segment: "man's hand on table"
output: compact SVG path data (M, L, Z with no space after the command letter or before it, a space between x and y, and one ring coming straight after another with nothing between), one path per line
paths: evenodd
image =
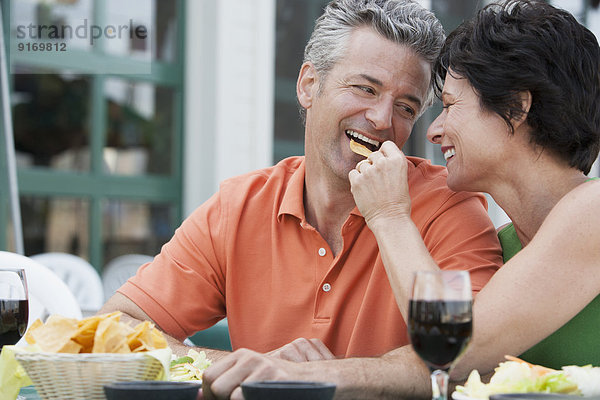
M297 362L335 359L335 357L331 351L327 348L323 342L318 339L311 339L300 338L266 354L268 355L285 360Z
M319 339L306 339L300 338L266 354L259 353L248 349L239 349L215 363L203 373L203 399L243 399L240 384L245 381L278 380L297 380L302 373L301 362L334 359L335 357Z
M288 380L291 375L288 371L294 368L297 363L260 353L247 349L239 349L215 363L203 372L203 384L202 390L204 399L243 399L240 384L245 381L278 380Z

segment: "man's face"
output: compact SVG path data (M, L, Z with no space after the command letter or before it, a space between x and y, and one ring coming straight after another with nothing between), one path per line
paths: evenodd
M345 54L324 78L317 76L311 63L303 64L298 83L298 98L302 106L306 108L306 129L305 148L307 163L312 165L313 169L347 181L348 172L364 157L355 154L349 149L350 136L358 137L358 141L369 142L374 150L387 140L393 141L401 148L407 140L426 99L431 73L430 65L406 47L387 40L370 28L364 27L355 30L350 36Z

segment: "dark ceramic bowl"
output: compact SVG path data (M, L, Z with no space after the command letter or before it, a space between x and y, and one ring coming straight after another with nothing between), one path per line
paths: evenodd
M121 382L105 385L104 390L107 400L196 400L201 386L200 384L183 382L157 381L136 381L132 382Z
M260 381L256 382L245 382L241 384L242 390L245 400L332 400L336 389L336 385L331 383L321 382L291 381Z

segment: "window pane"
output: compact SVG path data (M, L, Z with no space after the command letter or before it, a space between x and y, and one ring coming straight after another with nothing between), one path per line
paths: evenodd
M304 49L314 25L315 20L321 13L328 0L308 0L304 1L290 0L277 0L276 9L276 35L275 86L274 161L293 155L302 155L304 151L304 129L300 118L296 99L295 86L299 70L302 63Z
M104 163L108 173L122 175L163 174L167 175L172 173L172 145L175 131L173 114L174 106L174 93L172 89L156 86L149 83L128 81L110 78L106 80L105 93L107 103L108 117L106 144L104 151Z
M304 131L299 112L298 106L294 103L279 100L275 102L275 132L274 153L274 161L277 162L284 158L294 155L304 155Z
M62 252L74 254L89 260L89 252L88 248L89 240L88 232L89 214L89 201L79 198L68 198L21 196L21 210L23 225L24 247L27 256L47 252Z
M16 43L28 43L47 41L64 43L66 50L99 51L114 55L149 61L156 59L167 62L173 62L177 56L176 36L178 27L176 18L177 6L179 2L171 0L104 0L98 1L88 0L50 1L42 0L11 0L11 23Z
M314 22L310 20L314 13L309 2L305 1L300 2L296 0L278 0L276 8L276 49L277 53L276 62L276 74L278 78L287 78L296 81L298 71L302 62L304 49Z
M177 26L176 13L177 1L169 0L107 0L102 3L106 5L106 22L118 26L131 26L135 29L148 29L147 39L134 34L130 41L113 41L106 47L106 51L111 54L147 60L156 59L167 62L173 62L177 56L176 36L177 32Z
M143 202L115 200L105 200L103 204L103 231L104 253L103 257L105 263L118 256L126 254L141 254L154 255L158 253L163 244L170 239L174 231L174 211L172 205Z
M50 2L42 0L11 0L11 22L13 27L12 31L20 34L16 37L20 39L25 43L51 39L65 42L69 50L91 50L89 28L93 23L93 0ZM86 25L88 30L84 29Z
M12 98L15 145L19 167L41 166L59 170L86 171L90 169L88 120L89 120L90 77L64 73L49 73L45 74L14 74Z

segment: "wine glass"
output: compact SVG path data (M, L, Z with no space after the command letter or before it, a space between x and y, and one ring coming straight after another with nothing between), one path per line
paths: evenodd
M467 271L421 271L415 273L412 294L409 304L409 314L408 329L412 347L429 368L431 373L433 400L447 400L448 382L448 372L453 364L465 349L472 335L472 299L470 278Z
M15 269L0 267L0 349L5 345L13 345L17 343L24 334L27 328L29 312L27 283L24 269Z

